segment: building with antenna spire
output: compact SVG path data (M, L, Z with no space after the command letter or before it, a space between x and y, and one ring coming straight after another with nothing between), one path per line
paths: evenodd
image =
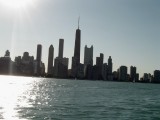
M78 19L78 29L76 31L75 40L74 55L72 58L72 62L71 73L71 77L76 78L77 78L78 68L78 67L80 63L80 53L81 39L81 30L79 28L80 16Z

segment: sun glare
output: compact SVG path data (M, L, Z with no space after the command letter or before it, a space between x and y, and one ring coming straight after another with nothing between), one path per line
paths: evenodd
M32 5L34 0L0 0L0 4L2 4L7 7L13 9L19 9L24 8L30 5Z

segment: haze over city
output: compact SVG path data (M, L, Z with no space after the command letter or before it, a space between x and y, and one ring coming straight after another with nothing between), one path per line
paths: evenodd
M0 0L0 20L1 18L0 27L0 35L1 45L0 56L4 56L4 53L8 48L11 53L11 57L13 61L16 56L22 55L26 51L30 53L30 55L36 56L36 48L37 44L42 44L42 60L47 68L48 53L48 49L51 44L54 46L54 57L58 56L58 49L59 39L62 38L64 39L64 57L69 57L69 69L71 66L71 58L74 54L75 32L78 26L78 18L80 15L81 43L81 63L83 63L84 55L84 49L85 45L89 46L94 45L94 55L93 59L95 64L96 57L99 56L99 53L104 53L104 62L107 62L108 57L112 55L113 63L113 70L117 70L121 65L126 65L128 68L132 65L137 67L137 71L141 77L143 73L153 73L154 70L160 68L160 57L159 53L160 49L159 47L160 31L160 11L159 4L160 6L160 1L156 0L136 0L132 1L124 0L103 0L99 1L93 0L60 0L32 0L28 5L24 6L20 6L12 7L4 4L3 0Z

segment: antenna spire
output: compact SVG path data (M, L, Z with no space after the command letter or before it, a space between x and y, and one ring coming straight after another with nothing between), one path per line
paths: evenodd
M78 30L79 28L80 16L78 18Z

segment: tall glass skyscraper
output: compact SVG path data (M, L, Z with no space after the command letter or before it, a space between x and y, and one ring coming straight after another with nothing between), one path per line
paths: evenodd
M41 75L41 65L42 51L42 46L43 45L39 44L37 46L37 55L36 59L37 63L37 75Z
M50 45L49 49L48 58L48 74L51 75L53 74L53 63L54 53L54 49L53 45Z
M79 19L78 22L78 29L76 30L75 41L74 56L72 58L72 66L71 75L73 78L77 77L78 67L80 63L80 53L81 39L81 30L79 28Z
M58 57L61 58L63 58L63 49L64 43L64 39L59 39L59 53Z

